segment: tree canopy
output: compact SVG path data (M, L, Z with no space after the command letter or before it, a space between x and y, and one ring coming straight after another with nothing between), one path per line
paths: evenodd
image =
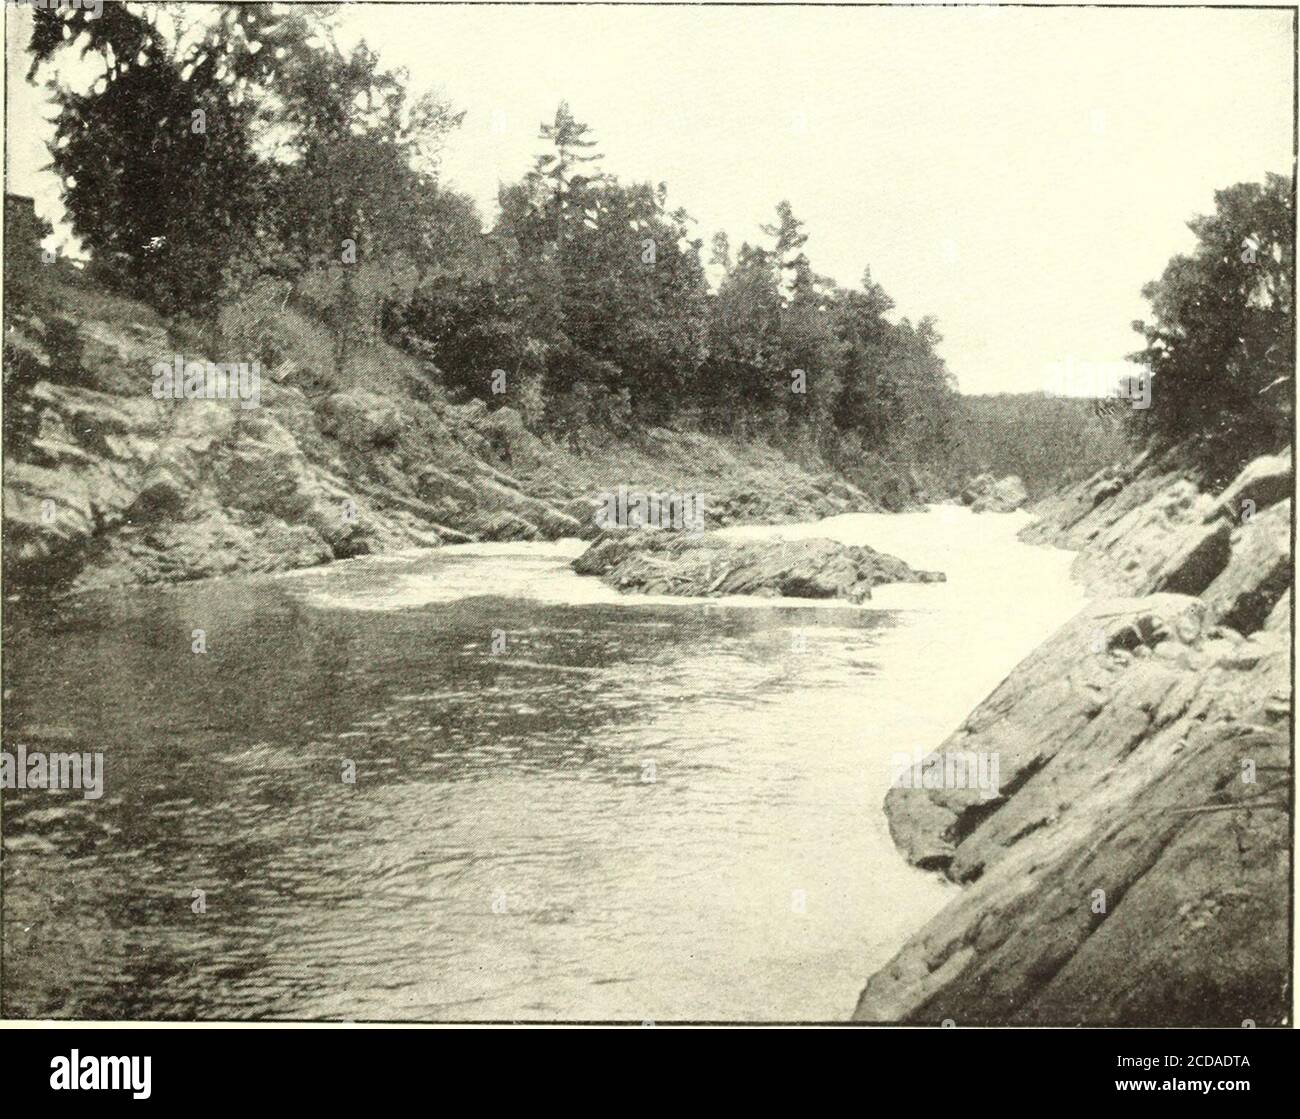
M1134 415L1143 433L1165 444L1195 437L1211 461L1222 461L1226 471L1253 454L1276 449L1288 442L1294 423L1295 310L1294 293L1295 246L1291 180L1269 173L1264 183L1241 183L1215 193L1216 211L1188 222L1198 241L1192 253L1173 257L1160 278L1142 289L1152 308L1152 321L1133 323L1146 345L1131 358L1148 367L1152 376L1152 407Z
M723 230L705 240L662 182L625 182L602 168L596 131L564 101L539 128L537 161L499 193L499 212L490 223L440 178L437 152L464 116L437 96L408 97L409 76L386 68L365 43L345 52L334 39L330 6L218 4L196 25L178 4L105 5L102 20L70 6L38 9L32 38L33 80L63 51L99 57L104 71L88 90L54 86L59 111L51 154L73 225L104 282L162 308L210 318L260 285L274 285L333 331L335 369L347 369L357 346L380 337L421 356L444 392L517 407L532 427L579 441L640 424L672 422L778 437L790 448L851 470L865 463L942 467L953 460L959 399L933 318L894 318L894 303L866 266L858 288L844 288L813 270L807 230L789 200L779 200L759 239L736 242ZM1290 429L1294 335L1291 182L1272 174L1264 184L1240 184L1218 193L1216 213L1191 222L1199 244L1144 290L1153 307L1138 360L1153 370L1154 406L1133 420L1149 438L1177 441L1198 435L1239 452L1282 442Z

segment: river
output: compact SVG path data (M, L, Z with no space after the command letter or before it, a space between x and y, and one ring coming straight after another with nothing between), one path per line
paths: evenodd
M917 514L843 516L811 526L727 530L730 536L827 535L947 572L947 584L881 587L864 607L779 600L680 600L625 597L567 568L581 543L456 546L397 557L365 558L310 571L88 595L51 604L5 604L4 749L104 752L103 798L34 789L4 794L4 1012L7 1016L395 1020L503 1019L845 1021L867 976L948 899L952 886L908 866L892 844L882 810L891 754L935 747L1010 669L1082 603L1064 553L1017 542L1024 515L994 516L942 505Z

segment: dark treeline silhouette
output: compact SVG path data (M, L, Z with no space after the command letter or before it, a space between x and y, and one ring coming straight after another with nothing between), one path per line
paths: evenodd
M499 215L488 229L470 200L439 181L437 152L463 116L436 95L409 98L405 73L387 70L364 44L347 52L334 39L329 10L223 3L187 25L183 5L111 4L94 20L83 9L36 10L31 79L61 52L98 56L105 72L87 92L55 87L59 110L51 153L74 230L91 255L91 276L172 316L215 324L254 321L266 361L286 357L273 312L291 303L329 330L333 372L349 370L358 351L382 339L426 360L430 380L454 398L475 397L519 409L529 426L580 447L588 439L663 422L774 438L797 456L819 458L865 480L893 479L903 500L981 458L977 439L956 430L971 418L937 349L940 339L932 319L890 321L893 302L865 269L857 291L817 275L804 251L806 231L785 201L759 243L733 244L720 232L705 249L684 209L669 207L666 184L626 183L602 170L595 137L564 103L540 130L537 164L499 192ZM1147 291L1155 311L1140 358L1155 374L1156 405L1132 423L1144 437L1178 441L1200 433L1239 457L1282 440L1291 423L1289 371L1293 360L1289 183L1273 175L1265 186L1239 186L1219 194L1219 214L1192 223L1202 243L1194 257L1178 257ZM1031 426L998 434L999 442L1038 440L1035 423L1080 420L1079 437L1089 438L1086 414L1029 408L1015 413Z

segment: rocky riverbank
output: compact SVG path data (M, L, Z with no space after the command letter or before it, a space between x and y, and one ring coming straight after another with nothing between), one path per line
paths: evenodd
M93 289L50 282L36 301L6 308L4 555L6 590L47 592L187 580L234 572L282 570L367 554L458 542L594 537L603 494L618 490L698 494L705 526L806 521L845 512L880 510L871 496L829 471L805 469L769 444L652 427L614 440L595 432L578 448L537 438L510 405L490 410L480 401L457 405L441 395L437 369L378 342L355 356L360 373L347 379L333 372L327 335L290 307L260 329L274 331L286 358L262 369L259 406L245 409L239 400L155 399L152 391L155 362L207 361L222 349L137 303Z
M1040 505L1026 538L1080 550L1074 569L1095 597L1086 609L1017 667L938 750L942 758L998 757L1001 786L995 798L964 788L892 788L885 805L893 837L913 865L936 870L966 888L868 981L855 1011L857 1020L976 1023L1259 1026L1290 1022L1289 916L1291 814L1291 499L1294 483L1289 452L1255 461L1221 493L1208 492L1183 455L1176 451L1103 472Z

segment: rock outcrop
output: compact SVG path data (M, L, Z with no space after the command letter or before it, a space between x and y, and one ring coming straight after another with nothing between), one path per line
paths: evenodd
M858 1020L977 1023L1239 1026L1287 1023L1290 1015L1289 890L1291 691L1291 558L1289 456L1254 462L1219 496L1202 493L1193 474L1168 456L1090 479L1039 507L1045 517L1025 535L1081 548L1077 567L1101 596L1024 661L940 748L938 755L996 756L1000 787L994 796L972 788L892 788L884 802L892 835L909 860L966 888L867 982L856 1010Z
M987 512L1010 513L1022 507L1028 502L1028 494L1020 478L1012 474L998 481L991 474L981 474L969 482L960 493L960 501L978 513Z
M1206 483L1184 451L1176 447L1159 455L1145 454L1126 466L1110 468L1036 505L1037 521L1023 532L1022 539L1078 551L1072 573L1095 594L1145 594L1165 589L1202 594L1248 539L1252 526L1265 528L1260 544L1275 538L1278 524L1289 520L1289 510L1265 518L1261 515L1287 501L1295 482L1290 450L1252 461L1218 496L1206 490ZM1289 556L1289 541L1282 550Z
M1216 497L1206 520L1218 517L1233 521L1245 520L1259 510L1276 504L1291 497L1294 491L1294 474L1290 448L1281 454L1261 457L1252 461L1224 491Z
M879 507L869 496L833 474L808 472L771 446L658 428L577 453L535 436L514 408L452 403L441 396L436 369L381 344L363 356L370 369L363 386L322 366L331 347L302 316L287 324L300 352L262 370L259 407L242 409L238 400L154 399L152 367L181 353L194 362L216 356L174 336L173 325L136 302L55 282L41 306L9 304L5 345L5 579L8 590L52 592L190 579L233 572L279 570L398 549L483 540L538 540L599 534L594 515L605 493L623 487L701 494L706 525L807 520Z
M1293 561L1291 547L1292 502L1288 499L1255 515L1248 521L1232 529L1230 557L1204 592L1204 597L1214 617L1227 626L1248 634L1263 627L1282 596L1289 588L1293 575Z
M572 563L578 574L595 575L618 590L689 596L753 595L845 600L856 604L871 598L871 588L882 583L943 581L943 573L916 571L902 561L864 546L845 545L826 539L773 540L735 543L710 534L656 530L627 529L606 534Z
M1228 521L1216 520L1204 525L1189 526L1178 542L1176 547L1152 574L1151 591L1198 595L1211 584L1228 563L1231 553L1232 526Z

